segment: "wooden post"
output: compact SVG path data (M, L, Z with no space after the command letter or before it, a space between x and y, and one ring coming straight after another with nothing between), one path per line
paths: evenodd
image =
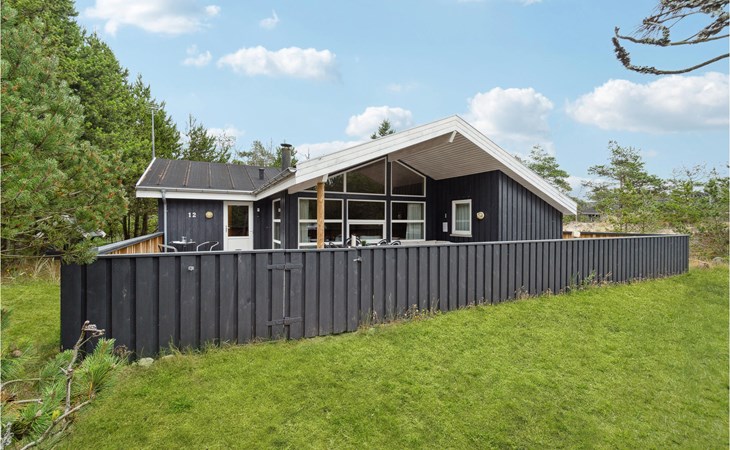
M325 187L323 182L318 182L317 185L317 249L321 249L324 248L324 238L325 216L325 202L324 197Z

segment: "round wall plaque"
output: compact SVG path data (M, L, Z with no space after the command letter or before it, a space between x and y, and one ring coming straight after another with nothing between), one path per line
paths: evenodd
M483 220L485 217L485 213L480 211L476 213L476 218L479 220Z
M208 219L212 219L213 217L213 213L212 211L208 211L205 213L205 217Z

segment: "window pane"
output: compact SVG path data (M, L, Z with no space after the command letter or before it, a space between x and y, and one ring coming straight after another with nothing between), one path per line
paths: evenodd
M317 220L317 213L316 209L317 205L316 199L300 199L300 220ZM338 200L325 200L325 220L342 220L342 202Z
M249 207L242 205L228 205L228 237L244 237L249 235Z
M377 241L384 238L383 231L383 226L380 224L351 224L349 228L350 235L356 235L361 241L364 240L369 242L373 241Z
M279 240L280 234L280 222L274 222L273 227L273 239L275 240Z
M395 240L421 240L425 239L424 232L424 223L392 223L392 238Z
M338 175L333 177L329 177L327 182L325 184L325 192L343 192L344 186L344 175ZM306 190L312 191L316 191L316 185Z
M347 173L347 191L358 193L370 193L385 194L385 160L380 160Z
M348 218L351 220L385 220L385 202L348 201Z
M424 195L425 178L402 165L402 164L395 162L391 165L392 175L392 193L396 195Z
M280 201L277 200L272 203L273 207L273 218L276 220L280 220L281 218Z
M317 243L317 225L313 223L300 223L299 228L299 243ZM325 242L329 241L338 242L342 241L342 223L325 223Z
M393 215L392 220L424 220L424 204L418 203L392 202L392 213Z
M460 231L469 232L470 230L471 209L470 204L464 203L457 203L455 206L455 222L454 226L455 231Z

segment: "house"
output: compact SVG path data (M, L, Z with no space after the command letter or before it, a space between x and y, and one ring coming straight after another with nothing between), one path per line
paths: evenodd
M324 191L324 240L341 246L353 235L365 244L398 240L404 244L431 241L467 242L548 239L561 239L563 214L575 215L576 203L526 167L458 116L454 116L377 139L324 156L300 162L296 168L289 167L289 155L283 156L283 168L264 168L249 166L160 159L153 159L136 186L136 197L159 199L160 225L167 242L189 239L196 243L219 242L215 250L238 250L284 248L315 248L317 244L317 187Z

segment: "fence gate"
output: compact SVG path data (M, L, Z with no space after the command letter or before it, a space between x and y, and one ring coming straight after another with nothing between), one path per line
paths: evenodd
M296 329L302 329L302 316L300 308L292 307L292 297L296 297L295 293L301 290L301 285L303 266L301 259L301 254L293 254L286 252L272 254L272 263L267 266L271 283L271 310L270 319L266 323L270 328L270 336L275 339L282 338L290 338L292 335L291 328L293 324Z

